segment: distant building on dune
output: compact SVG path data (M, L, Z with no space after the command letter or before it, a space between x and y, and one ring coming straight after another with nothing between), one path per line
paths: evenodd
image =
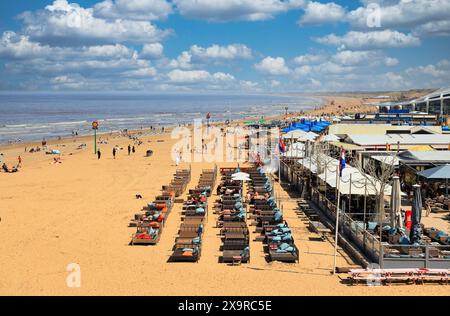
M439 116L439 117L450 116L450 87L448 88L444 88L416 99L411 100L407 100L399 102L386 102L378 104L379 111L382 113L386 113L390 111L401 110L406 110L410 112L417 112L431 114Z

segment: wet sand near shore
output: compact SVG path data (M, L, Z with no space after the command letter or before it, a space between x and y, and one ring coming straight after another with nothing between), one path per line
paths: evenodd
M63 164L52 164L53 157L42 153L24 153L24 145L2 147L6 162L12 164L19 154L23 159L23 167L15 174L0 173L0 263L0 295L222 295L226 296L263 295L287 296L294 295L450 295L449 286L430 285L378 287L350 286L344 280L347 275L330 275L333 262L333 243L313 240L316 235L307 230L307 223L301 221L295 213L297 196L289 196L277 183L275 188L282 198L285 218L293 229L295 241L300 250L300 262L296 264L270 263L265 261L262 243L251 241L251 263L233 266L218 263L220 241L215 223L215 215L210 211L204 237L201 260L197 263L167 263L181 219L181 204L176 204L169 217L159 245L146 247L128 246L134 229L127 227L130 220L144 205L160 193L162 185L169 183L177 167L169 156L175 141L168 134L142 137L143 145L137 147L137 153L129 157L125 149L131 141L126 138L110 138L108 145L99 145L103 155L101 161L93 154L92 138L72 140L52 141L49 146L62 151ZM65 268L72 263L80 264L81 271L81 288L69 288L65 282L69 273ZM190 188L195 187L202 170L213 167L212 163L193 163ZM354 266L343 251L339 251L338 266ZM112 156L112 148L116 145L123 148L115 161ZM217 167L235 167L236 163L219 163ZM144 157L147 149L155 151L153 157ZM82 143L88 144L85 150L75 149ZM145 199L137 200L135 194L141 194ZM213 195L209 200L210 206L217 197ZM184 163L178 168L188 168L188 164Z

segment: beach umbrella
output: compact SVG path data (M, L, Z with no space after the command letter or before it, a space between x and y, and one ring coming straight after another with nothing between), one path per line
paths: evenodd
M232 175L232 180L237 181L251 181L249 173L239 172Z
M311 132L309 132L306 134L312 137L317 138L319 135L315 133L310 131Z
M413 186L413 190L414 194L412 204L412 229L410 233L410 239L413 244L419 244L420 241L422 236L421 225L420 227L422 212L422 204L421 189L420 185L415 185Z
M299 138L297 139L302 142L313 141L317 138L310 135L305 135Z
M322 142L335 142L340 141L340 138L333 134L328 134L330 135L326 135L322 140Z
M423 177L427 179L445 179L446 181L446 194L448 197L448 180L450 177L450 164L445 164L447 165L444 165L425 170L418 173L416 174L419 176Z
M390 204L390 208L391 212L390 214L391 228L395 228L397 227L397 223L399 223L398 228L402 228L401 213L400 208L401 210L401 205L400 184L400 179L397 175L392 178L392 187ZM397 221L397 218L401 219Z

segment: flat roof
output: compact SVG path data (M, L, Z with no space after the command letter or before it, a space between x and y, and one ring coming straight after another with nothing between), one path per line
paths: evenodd
M412 161L428 162L441 163L449 163L450 161L450 151L439 151L431 150L429 151L409 151L403 152L398 155L399 160L403 162Z
M386 144L393 145L397 145L398 142L401 145L446 145L450 144L450 135L446 134L397 134L375 135L368 135L354 134L352 135L348 135L347 139L352 143L356 145L363 146L385 146Z
M441 134L443 129L439 126L412 126L402 125L380 124L351 124L341 123L339 124L334 124L329 127L329 134L342 135L358 134L365 135L375 135L386 134L387 131L406 131L417 132L423 130L432 133Z

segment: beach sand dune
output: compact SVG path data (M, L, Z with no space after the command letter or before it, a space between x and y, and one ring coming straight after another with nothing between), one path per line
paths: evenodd
M130 140L123 138L111 139L108 145L100 145L104 156L98 161L91 145L81 152L75 149L81 141L63 140L63 164L52 164L52 157L40 153L23 155L23 148L2 148L6 161L12 163L20 153L23 158L23 168L16 174L0 174L0 252L1 256L0 283L0 295L223 295L227 296L258 295L450 295L450 288L443 286L411 286L381 287L349 286L340 279L347 276L331 276L333 247L331 243L309 240L315 236L308 231L305 224L295 214L296 202L276 185L284 201L285 216L293 230L296 243L301 251L299 264L266 263L261 243L251 242L251 263L235 267L218 263L220 241L214 215L210 213L204 237L203 253L199 263L167 263L180 224L181 204L175 205L158 245L148 247L128 246L134 229L127 227L130 219L159 193L162 185L169 183L176 169L169 154L175 141L166 136L144 137L144 145L138 147L135 155L128 157L126 150L120 151L116 160L112 159L112 146L117 145L126 149ZM69 288L66 282L69 273L66 269L70 263L79 264L81 271L81 288ZM213 164L195 163L192 167L192 180L188 188L196 186L202 168L212 168ZM351 266L343 252L338 259L339 266ZM154 157L144 157L147 149L154 149ZM142 194L145 200L136 200L135 194ZM222 166L236 166L232 164L218 164Z

